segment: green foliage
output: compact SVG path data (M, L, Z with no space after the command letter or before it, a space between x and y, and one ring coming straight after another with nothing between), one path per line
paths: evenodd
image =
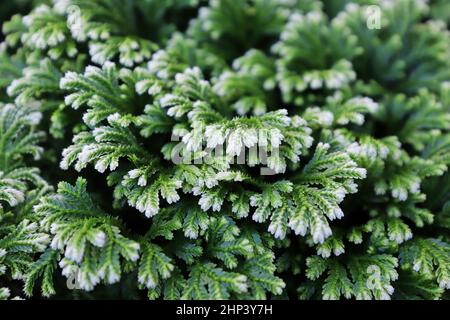
M357 299L388 299L394 290L390 282L397 280L398 276L397 272L394 268L398 266L397 259L389 255L356 256L355 254L344 265L332 259L327 260L319 257L312 257L308 258L306 263L307 267L306 274L307 278L311 280L315 280L323 278L323 283L321 295L323 299L338 299L342 296L349 299L353 296ZM299 292L303 292L302 287L300 287Z
M138 259L139 244L123 236L120 230L120 222L101 211L93 202L86 191L86 181L80 177L74 186L61 182L58 186L57 194L43 198L34 209L35 213L42 218L41 224L45 230L53 235L51 245L51 249L64 251L59 264L64 275L68 276L75 272L80 287L85 290L92 290L96 284L103 280L110 284L117 282L120 278L122 270L121 256L124 260L133 262ZM51 259L44 259L51 263Z
M39 219L32 213L32 208L50 188L40 174L39 169L27 166L31 159L38 159L42 153L42 148L37 145L43 139L43 133L35 130L36 124L40 121L41 115L36 105L18 106L12 104L0 105L0 239L0 284L7 285L11 279L26 279L34 260L35 254L45 250L50 240L49 235L39 226ZM1 298L6 299L11 293L7 287L1 289Z
M448 289L450 285L450 269L449 271L450 248L448 244L435 239L418 239L410 242L407 246L403 247L400 255L401 259L404 259L404 263L410 265L412 264L412 268L417 272L423 274L429 278L436 278L441 288Z
M4 34L0 48L0 299L20 296L39 297L186 299L438 299L448 297L450 261L450 93L449 18L445 15L446 1L393 1L175 0L56 0L52 1L24 1L16 6L1 4L9 16L2 29ZM368 5L381 6L380 28L368 28ZM23 293L16 287L23 282Z

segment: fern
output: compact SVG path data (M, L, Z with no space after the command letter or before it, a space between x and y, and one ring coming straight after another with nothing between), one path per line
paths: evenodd
M33 263L36 253L44 251L50 240L50 236L40 227L38 218L33 215L31 207L38 202L40 197L49 191L50 187L40 175L39 168L27 166L33 162L31 156L38 160L42 153L42 148L38 145L43 137L43 133L35 130L35 126L39 122L41 115L35 105L26 107L18 106L11 104L1 105L0 106L0 152L1 158L0 167L0 274L8 284L8 279L25 279ZM12 292L7 288L1 288L1 299L8 298Z
M53 0L0 5L9 16L3 24L0 52L0 298L29 297L190 299L448 299L449 279L450 110L449 35L445 1L401 1L357 0L353 1L213 0L127 1L113 0ZM368 5L377 5L382 13L379 29L368 27ZM23 292L17 291L17 280L23 283Z

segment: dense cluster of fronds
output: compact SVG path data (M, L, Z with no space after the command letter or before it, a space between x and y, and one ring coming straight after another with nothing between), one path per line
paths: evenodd
M446 299L450 285L450 42L448 1L392 0L327 1L311 0L96 0L22 1L16 10L33 7L27 15L14 15L3 24L4 41L0 46L0 298L27 296L97 298L229 299L342 299ZM368 28L368 5L377 5L381 13L380 28ZM76 283L76 290L70 291L63 276ZM223 153L210 156L223 146Z

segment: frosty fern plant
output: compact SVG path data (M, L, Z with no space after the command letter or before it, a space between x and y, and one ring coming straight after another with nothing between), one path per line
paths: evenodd
M0 190L0 272L1 278L0 297L4 299L9 297L12 293L9 287L12 280L25 280L29 271L35 260L36 254L45 250L49 243L51 237L39 226L39 219L34 213L32 208L39 200L43 196L51 190L50 186L41 178L39 169L31 166L32 162L40 157L43 150L37 144L43 141L44 133L34 129L42 116L36 104L31 103L25 107L8 104L0 104L0 147L1 151ZM28 164L26 160L30 160Z
M443 1L341 1L223 0L125 1L39 0L26 16L15 15L3 24L4 41L0 48L0 297L113 298L192 299L447 299L450 286L450 57L448 18L440 13ZM367 29L367 5L376 5L382 9L381 29ZM65 285L66 278L79 284L74 292Z

